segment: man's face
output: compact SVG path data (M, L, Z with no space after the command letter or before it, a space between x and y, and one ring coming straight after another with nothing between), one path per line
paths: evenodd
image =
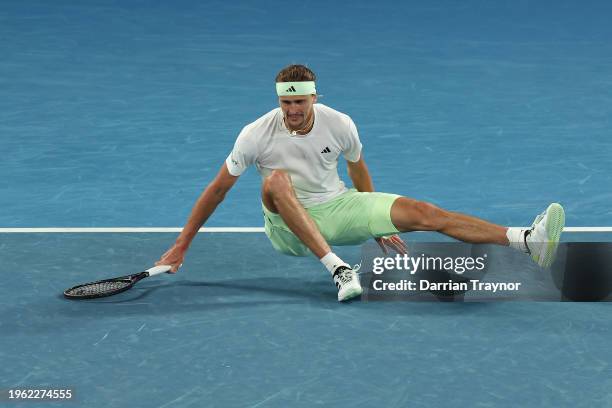
M316 95L304 95L300 96L279 96L279 103L284 115L286 125L292 129L300 129L306 127L313 113L313 105L316 101Z

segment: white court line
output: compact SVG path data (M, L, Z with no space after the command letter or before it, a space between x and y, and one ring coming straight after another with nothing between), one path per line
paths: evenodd
M51 228L0 228L0 233L161 233L182 232L182 227L55 227ZM259 233L264 232L264 227L203 227L198 232L221 233ZM612 232L612 226L610 227L565 227L563 232L572 233L605 233ZM529 227L519 227L523 229Z
M565 227L563 231L566 232L579 232L577 233L584 232L612 232L612 227Z
M0 228L0 233L159 233L182 232L182 227L95 227L91 228L87 227L54 227L52 228ZM203 227L198 232L227 233L254 233L264 232L264 227Z

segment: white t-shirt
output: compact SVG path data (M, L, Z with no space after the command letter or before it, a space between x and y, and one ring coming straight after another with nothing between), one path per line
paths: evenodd
M337 166L340 153L348 161L355 162L359 160L362 147L355 124L348 115L344 114L322 104L314 104L314 124L312 130L306 135L291 135L283 121L283 114L281 108L276 108L243 128L236 141L233 150L225 161L231 175L238 176L244 172L249 165L254 164L262 178L269 176L274 169L281 169L287 171L291 178L294 189L298 199L305 208L328 201L348 190L338 176Z

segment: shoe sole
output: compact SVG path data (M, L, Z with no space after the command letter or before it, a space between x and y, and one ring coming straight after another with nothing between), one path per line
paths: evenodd
M363 291L361 287L359 288L355 288L348 291L342 299L338 298L338 301L343 302L351 299L361 295Z
M548 241L547 244L540 253L538 259L538 264L544 268L547 268L551 266L554 260L557 248L565 223L565 215L563 207L557 203L552 203L547 209L547 219L545 227L547 234Z

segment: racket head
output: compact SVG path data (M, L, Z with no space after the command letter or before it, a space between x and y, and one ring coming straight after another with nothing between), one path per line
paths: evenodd
M146 272L142 272L137 274L96 281L78 285L65 290L64 292L64 296L69 299L89 299L100 298L115 295L130 289L139 280L147 276Z

